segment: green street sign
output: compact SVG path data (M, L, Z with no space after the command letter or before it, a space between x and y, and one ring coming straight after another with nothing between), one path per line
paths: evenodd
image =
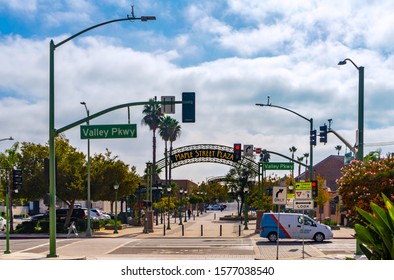
M136 124L115 124L113 125L86 125L80 126L81 139L102 139L123 138L137 138L137 129Z
M294 167L294 163L292 162L264 162L263 165L264 170L292 170Z
M312 190L312 182L297 182L295 185L295 190Z

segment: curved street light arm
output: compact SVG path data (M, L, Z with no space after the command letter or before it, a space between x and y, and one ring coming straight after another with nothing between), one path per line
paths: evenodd
M343 60L338 63L338 65L345 65L346 63L346 61L350 61L359 71L359 67L349 58L347 58Z
M156 20L156 17L154 16L141 16L140 18L130 17L112 20L101 23L95 25L85 29L71 36L56 44L54 44L54 49L77 37L82 34L87 32L98 27L116 22L125 21L142 20L140 21Z
M311 119L309 119L294 111L287 108L282 107L280 106L269 104L256 104L257 106L261 106L274 107L282 109L290 112L310 122L311 122Z

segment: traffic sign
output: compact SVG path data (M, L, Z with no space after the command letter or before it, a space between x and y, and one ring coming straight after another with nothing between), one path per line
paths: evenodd
M137 138L137 129L136 124L116 124L114 125L86 125L80 126L80 131L81 139L99 139L120 138Z
M275 205L286 205L287 199L287 187L283 187L275 186L273 188L272 199L273 199L272 203Z
M256 148L255 151L256 154L261 154L262 150L262 148Z
M296 200L298 199L294 200L294 209L296 210L300 210L313 209L314 204L313 201L314 200Z
M312 183L310 182L297 182L295 185L295 190L312 190Z
M175 114L175 103L171 104L161 104L161 110L162 114ZM175 96L161 96L161 101L164 102L175 102Z
M244 145L244 156L253 156L253 145Z
M312 199L312 191L310 190L295 190L295 198L296 200L303 199Z
M295 195L293 194L287 194L287 199L285 208L288 209L293 209L294 207L294 199Z
M264 162L263 165L264 170L292 170L294 167L294 163L292 162Z

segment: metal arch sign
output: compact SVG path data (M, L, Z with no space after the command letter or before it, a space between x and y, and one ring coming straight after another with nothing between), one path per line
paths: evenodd
M233 161L235 155L231 152L226 151L222 150L213 149L207 148L209 149L196 149L185 151L179 152L172 155L171 154L171 159L172 163L176 163L180 161L187 160L202 158L213 158L222 159L226 160Z

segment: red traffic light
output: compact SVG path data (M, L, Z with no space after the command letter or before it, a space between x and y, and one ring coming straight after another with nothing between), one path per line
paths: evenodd
M241 159L241 144L237 143L235 145L234 143L233 157L233 161L236 162L240 161Z
M318 182L317 180L313 180L312 182L311 180L312 194L313 197L317 197L318 195Z

